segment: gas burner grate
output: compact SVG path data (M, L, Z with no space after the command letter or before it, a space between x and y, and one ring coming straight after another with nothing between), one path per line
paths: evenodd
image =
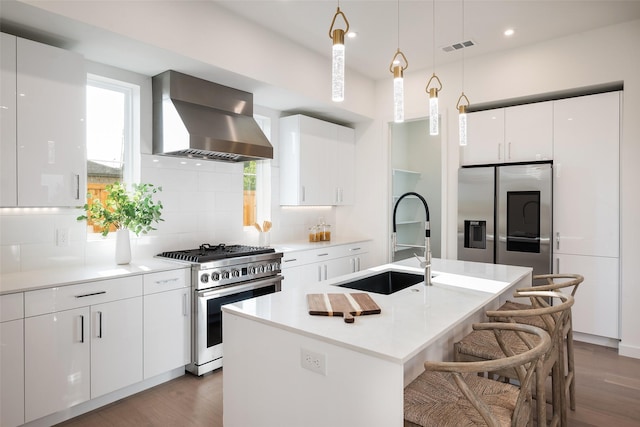
M196 263L200 263L217 260L221 259L255 255L275 252L274 248L240 245L229 245L223 244L213 245L204 243L197 249L182 250L161 252L158 256L184 261Z

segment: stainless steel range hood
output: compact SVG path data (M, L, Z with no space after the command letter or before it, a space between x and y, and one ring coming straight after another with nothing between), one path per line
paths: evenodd
M273 158L273 148L253 117L253 95L249 93L169 70L152 78L153 94L153 154L157 154L201 159L234 162Z

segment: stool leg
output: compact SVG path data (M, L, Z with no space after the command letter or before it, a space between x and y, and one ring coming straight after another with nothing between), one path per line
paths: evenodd
M567 380L569 388L569 392L570 408L574 412L576 408L575 385L575 371L574 354L573 341L572 324L571 313L569 313L568 322L569 326L568 331L566 336L567 356Z

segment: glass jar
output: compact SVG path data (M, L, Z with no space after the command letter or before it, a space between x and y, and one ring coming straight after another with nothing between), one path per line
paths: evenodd
M313 226L309 228L309 242L317 242L320 236L319 236L318 232L318 228L317 226Z
M330 241L331 239L331 225L327 224L323 224L322 226L321 237L320 241Z

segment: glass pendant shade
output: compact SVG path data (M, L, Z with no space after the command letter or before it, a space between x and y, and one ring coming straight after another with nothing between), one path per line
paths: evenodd
M402 67L398 66L393 67L394 77L393 83L394 91L393 97L394 107L394 122L399 123L404 121L404 93L403 76Z
M437 97L438 90L435 88L430 89L429 108L430 135L439 135L439 110L438 95Z
M460 106L459 109L459 146L467 146L467 119L466 106Z
M332 100L335 102L340 102L344 100L344 91L345 81L344 77L345 69L345 55L344 34L344 30L340 29L336 29L333 33L332 64Z

